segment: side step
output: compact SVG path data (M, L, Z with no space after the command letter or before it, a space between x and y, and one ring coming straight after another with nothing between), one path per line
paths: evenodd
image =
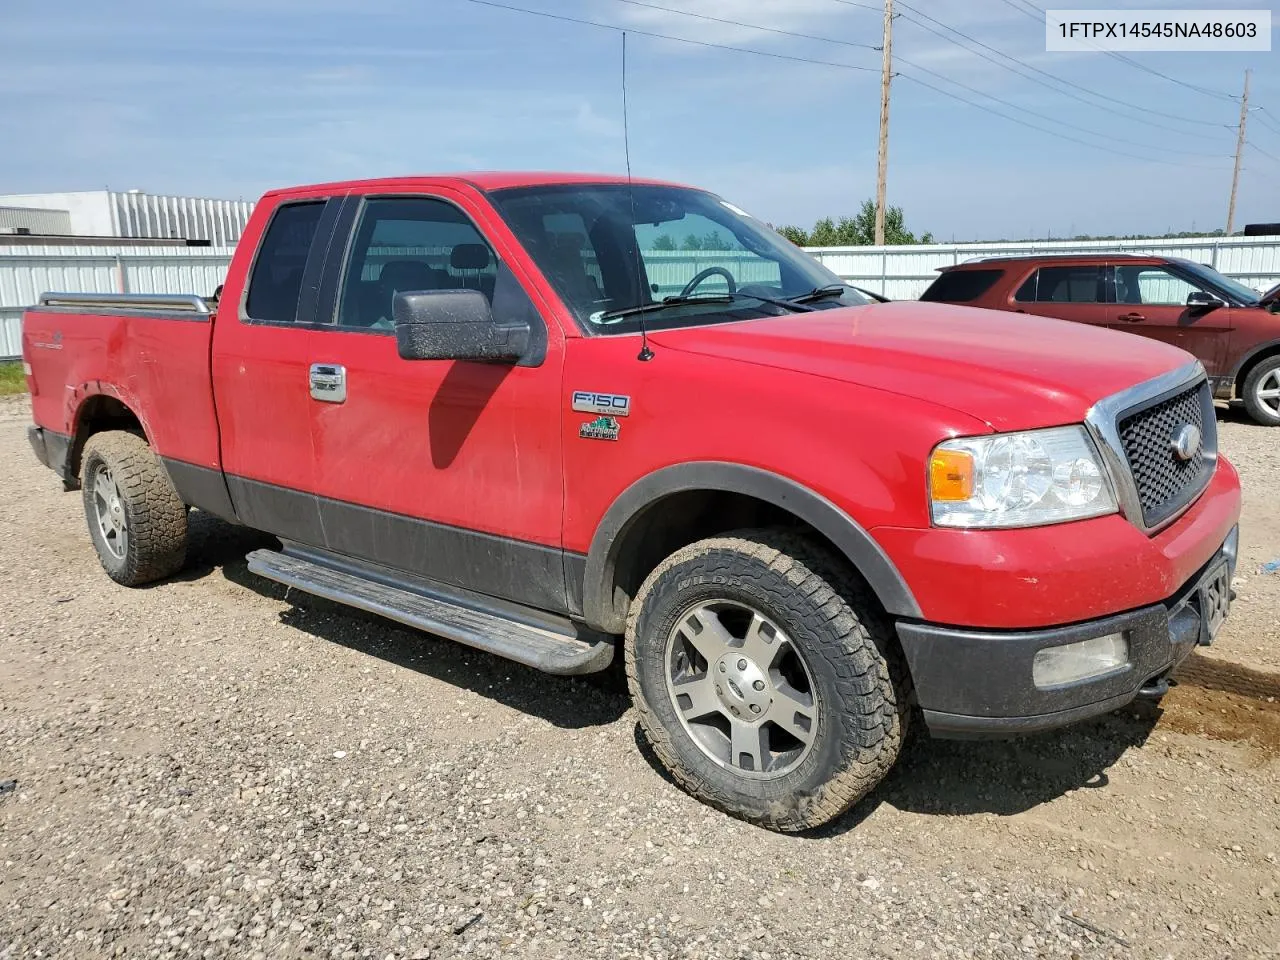
M603 670L613 661L614 643L600 634L588 634L588 639L581 639L570 621L564 620L564 631L526 624L498 614L462 604L445 596L378 582L357 573L272 550L260 549L247 554L249 571L294 588L495 654L554 675L579 675Z

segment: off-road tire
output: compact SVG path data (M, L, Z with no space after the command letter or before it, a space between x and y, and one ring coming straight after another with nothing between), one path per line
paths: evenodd
M187 510L167 473L144 439L134 434L121 431L107 431L90 436L83 451L81 481L87 525L97 554L108 575L123 586L138 586L170 576L180 570L185 562L187 539ZM107 545L96 518L94 500L94 480L103 465L109 471L118 491L128 535L123 557L117 557Z
M839 817L880 783L898 757L908 727L910 684L887 618L830 556L803 537L783 529L739 531L693 543L670 556L647 577L630 608L625 638L625 663L630 691L642 727L656 755L679 784L699 800L736 817L770 829L792 832L818 827ZM819 706L818 731L809 753L796 768L775 779L749 779L714 761L698 746L682 724L666 686L666 643L678 617L697 602L712 599L727 599L753 607L782 627L805 659Z
M1280 414L1266 406L1257 396L1260 385L1272 374L1280 368L1280 355L1263 360L1254 367L1246 378L1242 390L1242 398L1247 413L1256 423L1266 426L1280 426Z

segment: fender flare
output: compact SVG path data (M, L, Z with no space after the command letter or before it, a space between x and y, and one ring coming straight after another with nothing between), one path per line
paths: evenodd
M66 455L61 471L65 484L78 485L79 460L82 449L87 438L84 433L84 422L86 406L96 397L107 397L118 402L137 418L147 442L151 443L151 429L141 409L141 404L128 392L108 381L92 380L82 383L67 392L65 417L68 429Z
M780 507L823 534L866 580L888 614L921 620L921 610L903 577L887 555L867 531L831 501L791 479L757 468L729 462L687 462L660 469L636 481L619 495L603 516L593 537L586 560L583 588L583 612L588 622L619 633L625 623L625 610L620 611L614 585L620 545L631 527L652 505L671 494L697 490L719 491L744 494Z

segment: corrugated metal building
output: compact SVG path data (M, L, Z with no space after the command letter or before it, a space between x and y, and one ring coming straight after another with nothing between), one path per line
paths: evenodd
M32 234L61 236L70 234L71 230L70 214L67 210L42 208L0 206L0 238L6 235Z
M214 246L234 246L242 231L255 204L248 201L153 195L138 191L115 192L95 191L0 196L0 208L26 208L28 220L40 214L61 214L60 229L30 229L31 233L92 237L141 238L202 241ZM21 222L21 214L16 212L10 216L15 227L31 225Z

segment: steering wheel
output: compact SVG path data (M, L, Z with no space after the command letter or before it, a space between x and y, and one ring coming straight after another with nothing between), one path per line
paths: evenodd
M687 298L705 280L714 275L722 276L726 281L730 293L735 293L737 289L736 282L733 276L726 268L719 266L712 266L699 271L684 287L678 296Z

